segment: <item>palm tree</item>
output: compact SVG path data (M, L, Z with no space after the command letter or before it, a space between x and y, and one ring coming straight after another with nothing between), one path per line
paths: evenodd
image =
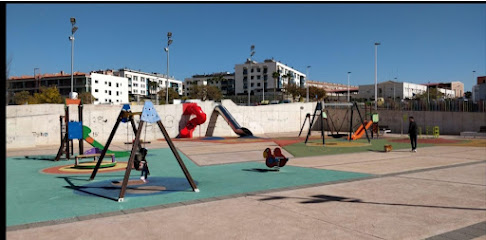
M149 90L151 95L154 95L154 91L155 93L156 94L157 94L157 90L156 92L158 84L158 82L157 81L153 81L149 80L148 84L149 86Z
M274 80L274 101L276 97L276 93L277 79L281 78L280 77L280 73L278 72L274 72L272 73L272 77Z

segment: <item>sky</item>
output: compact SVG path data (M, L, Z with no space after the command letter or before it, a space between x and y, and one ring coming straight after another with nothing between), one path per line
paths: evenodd
M75 34L74 51L74 71L89 73L94 70L127 68L148 72L167 73L167 54L164 50L167 44L167 32L172 32L172 42L169 52L169 74L180 80L199 74L207 74L217 72L234 72L234 64L240 64L250 57L250 46L255 45L254 60L258 62L272 58L308 75L309 80L347 84L348 71L351 85L375 84L375 42L382 43L377 48L378 82L393 80L416 83L462 81L467 92L476 82L474 76L486 76L486 4L480 3L456 4L434 4L412 3L403 4L309 3L214 3L210 4L182 3L134 3L100 4L91 2L78 4L37 3L25 4L6 4L6 37L7 63L10 59L9 76L33 75L35 68L39 68L41 73L71 72L71 43L68 38L71 34L70 18L75 16L78 29Z

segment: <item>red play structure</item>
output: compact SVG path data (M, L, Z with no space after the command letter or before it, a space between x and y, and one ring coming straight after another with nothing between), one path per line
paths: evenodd
M183 129L180 130L179 138L192 138L193 136L193 132L197 125L203 124L206 120L206 115L199 106L195 103L184 103L183 106L183 115L195 115L196 117L190 120Z

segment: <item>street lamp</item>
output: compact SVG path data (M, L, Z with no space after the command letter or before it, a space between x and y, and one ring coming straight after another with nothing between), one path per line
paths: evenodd
M38 80L36 77L36 70L39 70L39 68L34 68L34 79L37 93L38 91L39 93L39 87L40 83L39 85Z
M170 44L174 41L170 38L172 37L172 33L170 32L168 32L167 35L168 38L167 47L163 49L167 52L167 74L166 91L166 104L169 104L169 70L169 48Z
M251 90L251 69L252 57L255 53L254 48L255 50L255 46L253 45L251 45L251 51L249 61L248 79L248 88L247 86L248 92L248 106L252 105L251 104L250 98Z
M77 30L78 28L79 27L75 26L76 22L76 20L73 16L72 18L71 16L70 21L72 25L72 34L69 38L69 39L71 42L71 87L70 98L75 99L77 98L77 94L74 92L73 85L73 65L74 47L74 34Z
M348 87L347 92L348 98L347 96L347 101L350 102L350 76L351 72L347 72Z
M311 66L307 66L306 77L306 84L305 82L306 86L306 102L309 102L309 86L307 82L307 79L309 79L309 73L308 75L309 69Z
M381 44L379 42L375 42L377 43L374 43L375 47L375 111L377 111L377 46Z

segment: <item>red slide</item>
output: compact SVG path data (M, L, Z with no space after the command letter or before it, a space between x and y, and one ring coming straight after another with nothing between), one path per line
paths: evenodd
M196 117L190 120L185 127L185 128L181 129L179 136L181 138L192 138L193 136L193 132L196 126L202 124L206 121L206 115L199 106L195 103L184 103L183 106L183 115L195 115Z

